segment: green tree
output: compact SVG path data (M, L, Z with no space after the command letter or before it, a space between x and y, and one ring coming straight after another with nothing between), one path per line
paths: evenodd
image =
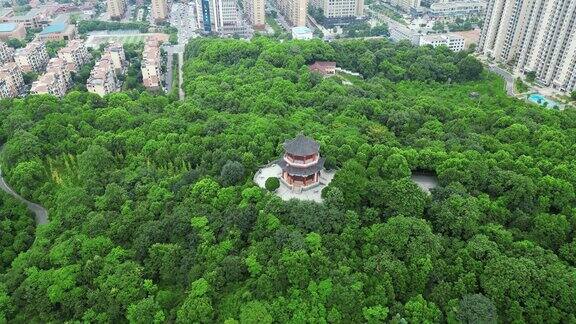
M220 176L221 181L224 186L237 185L244 177L245 172L244 167L240 162L234 161L227 161L225 165L222 168Z
M136 303L129 306L126 317L130 323L162 323L166 320L165 315L160 306L151 296L147 298L143 299Z
M269 313L264 303L259 301L251 301L243 305L242 305L240 313L240 323L245 324L255 324L260 323L269 324L273 322L273 318Z
M429 302L424 299L421 295L417 295L409 300L404 306L405 319L412 323L436 323L440 321L441 317L441 313L434 303Z
M457 66L459 71L459 75L462 80L474 80L479 78L483 70L482 63L473 57L468 55L457 63Z
M177 312L176 323L203 322L209 322L213 316L213 309L211 300L206 295L210 288L208 282L202 278L193 282L187 297Z
M497 323L497 311L493 302L481 294L474 294L472 295L465 295L459 302L457 318L460 323L477 323L488 324Z
M265 182L265 186L268 191L273 192L277 190L280 186L280 181L278 178L274 177L268 177Z

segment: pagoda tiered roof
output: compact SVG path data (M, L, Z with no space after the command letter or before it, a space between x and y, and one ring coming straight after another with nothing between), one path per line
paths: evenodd
M301 134L299 134L295 139L286 141L283 145L284 149L285 149L286 153L297 156L307 156L317 154L319 151L320 146L319 143L312 139Z

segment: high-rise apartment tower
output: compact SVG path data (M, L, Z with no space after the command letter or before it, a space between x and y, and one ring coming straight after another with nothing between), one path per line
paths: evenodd
M478 51L492 57L497 61L510 64L520 73L535 72L537 81L543 85L552 87L561 91L572 91L576 89L576 0L489 0L486 12L486 16L479 43Z
M244 0L243 3L245 13L248 20L251 25L257 29L263 29L265 26L265 0Z

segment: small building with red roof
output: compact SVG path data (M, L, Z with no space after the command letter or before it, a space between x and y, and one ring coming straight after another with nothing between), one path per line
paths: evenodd
M335 75L336 71L336 62L328 61L317 61L307 67L309 67L310 71L315 72L321 74L326 77Z

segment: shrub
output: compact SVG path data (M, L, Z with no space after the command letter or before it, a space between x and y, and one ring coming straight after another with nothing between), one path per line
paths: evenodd
M266 180L265 185L265 187L268 191L273 192L279 188L280 184L280 182L278 178L274 177L270 177Z

